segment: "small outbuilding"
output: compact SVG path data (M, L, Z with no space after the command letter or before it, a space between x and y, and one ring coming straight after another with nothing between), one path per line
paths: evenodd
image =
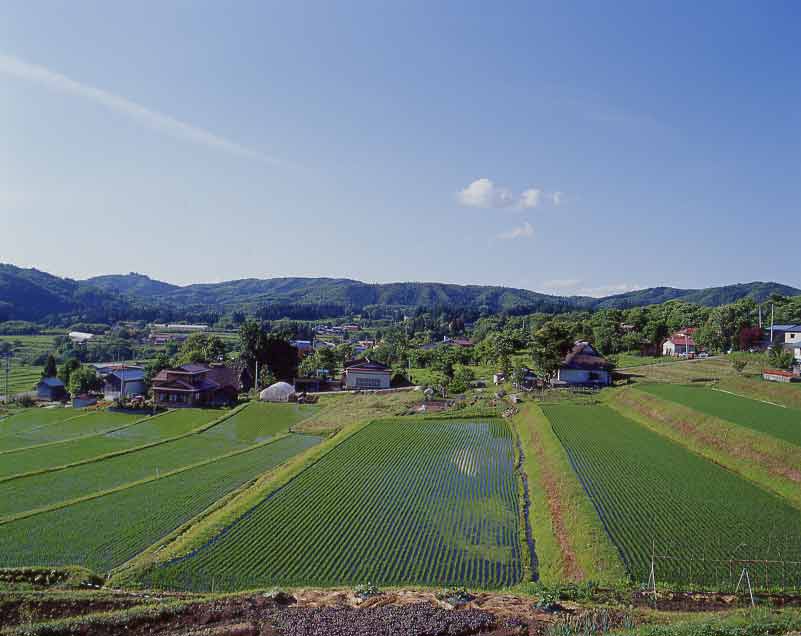
M293 386L285 382L280 381L262 390L259 394L259 400L267 402L293 402L297 400L297 395Z
M45 377L37 384L36 388L37 398L50 401L63 401L67 399L68 395L64 383L57 377Z

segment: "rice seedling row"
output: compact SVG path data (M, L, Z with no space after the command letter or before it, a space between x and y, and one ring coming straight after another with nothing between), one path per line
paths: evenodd
M149 583L179 589L238 589L266 585L342 585L369 580L380 585L411 584L501 587L520 581L523 569L518 530L519 511L512 436L505 422L444 421L401 419L375 421L328 453L281 488L271 494L212 539L189 554L150 571Z
M552 405L543 408L563 445L580 480L634 579L643 582L649 577L652 551L664 558L657 561L657 579L674 583L716 585L724 573L716 561L749 559L762 560L801 561L801 513L781 498L657 435L605 406ZM766 578L774 584L801 585L801 567L776 565Z
M5 524L0 525L0 567L39 565L53 566L72 564L83 565L101 573L117 567L205 509L228 492L318 443L320 438L301 435L289 435L279 440L166 477L93 499Z

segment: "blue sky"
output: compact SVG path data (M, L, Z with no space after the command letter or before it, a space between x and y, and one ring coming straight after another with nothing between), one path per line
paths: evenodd
M102 273L136 271L177 283L288 275L345 276L373 282L416 280L509 285L550 292L601 294L659 284L690 287L772 279L800 286L796 220L801 209L801 4L794 2L579 3L399 2L238 2L26 2L0 3L0 214L3 236L0 260L79 278Z

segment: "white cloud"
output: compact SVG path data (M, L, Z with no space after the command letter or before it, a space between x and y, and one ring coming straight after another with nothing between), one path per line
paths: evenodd
M514 197L511 192L506 188L498 186L491 180L487 178L479 178L471 183L457 194L458 201L463 205L468 207L489 208L500 208L509 207L514 204Z
M522 226L516 227L509 231L500 234L496 237L503 240L511 240L521 238L528 238L533 237L534 233L533 228L529 222L524 222Z
M279 164L284 162L230 140L167 115L149 109L125 98L95 87L84 84L39 65L28 63L12 56L0 55L0 73L24 80L44 85L54 90L82 97L129 117L150 128L168 135L245 158Z
M530 188L522 192L520 196L519 207L526 209L534 208L538 206L540 200L541 192L539 189Z
M457 193L456 198L460 204L467 207L486 208L505 208L532 209L537 207L544 200L558 206L562 201L562 192L545 193L540 189L532 187L524 190L518 195L508 188L497 184L488 178L483 177L473 181L466 187Z

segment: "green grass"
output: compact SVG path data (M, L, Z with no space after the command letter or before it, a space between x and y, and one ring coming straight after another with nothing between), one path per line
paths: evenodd
M32 472L79 462L110 453L122 451L161 440L185 434L207 423L221 415L219 411L195 409L181 409L153 418L144 419L128 427L94 436L69 440L59 443L0 455L0 479L17 474Z
M645 384L638 387L642 390L662 398L682 404L703 413L714 416L797 445L801 446L801 410L777 406L749 398L737 396L707 387L664 384Z
M606 406L553 405L545 407L544 411L564 446L576 472L635 581L646 582L653 544L658 554L676 557L676 561L658 560L656 575L659 580L682 585L701 584L721 586L725 583L735 583L728 568L717 564L712 560L741 559L777 559L801 561L801 513L785 501L731 472L698 456L626 418ZM769 583L774 585L801 586L801 566L770 566Z
M636 367L654 364L666 361L666 358L658 356L645 356L641 355L637 352L624 352L616 354L617 364L618 368L627 368Z
M512 436L505 422L435 421L402 419L377 421L358 431L191 553L152 569L145 582L160 587L206 590L214 579L217 589L241 589L275 584L342 585L369 580L380 585L411 583L429 585L507 586L518 582L524 572L518 533L519 511Z
M60 408L54 409L44 409L36 408L26 410L0 422L0 453L7 451L72 439L106 432L132 424L144 416L106 411L91 411Z
M104 572L122 564L179 526L200 513L228 492L319 442L319 438L299 435L289 435L274 442L191 469L93 499L5 524L0 526L0 566L44 565L51 566L75 564L84 566L99 572Z

